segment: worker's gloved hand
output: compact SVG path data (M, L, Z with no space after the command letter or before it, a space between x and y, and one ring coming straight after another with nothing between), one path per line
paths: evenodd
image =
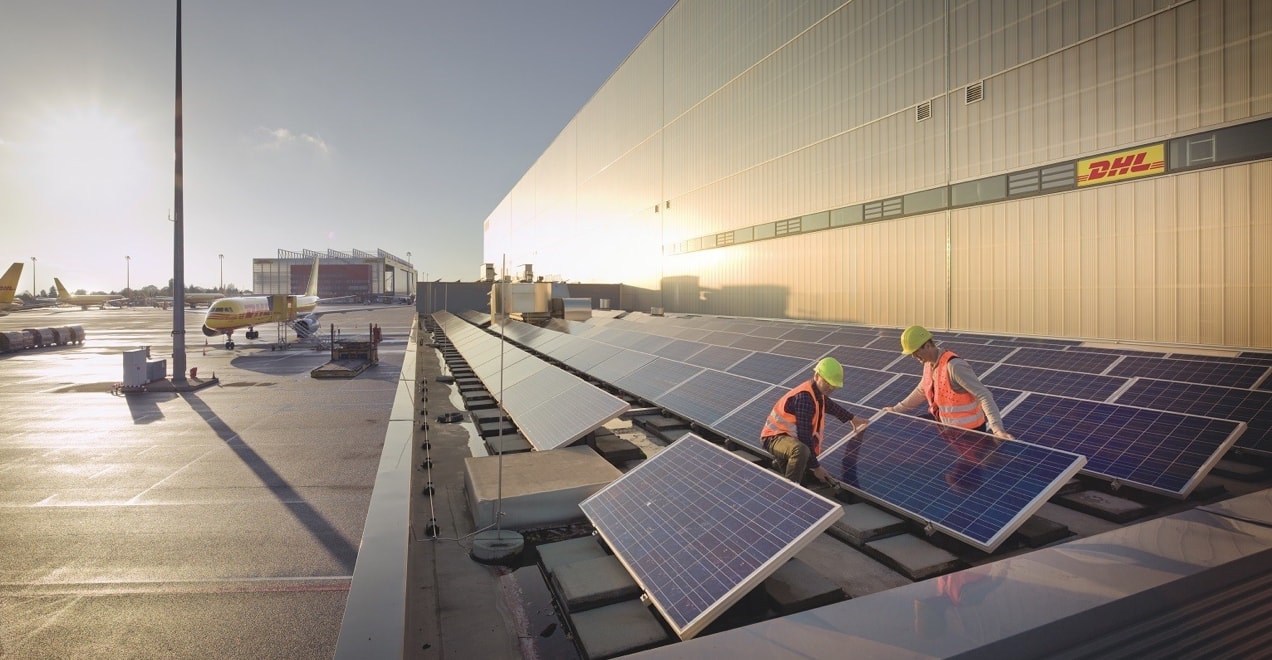
M859 433L865 430L869 424L869 420L863 417L857 416L852 419L852 425L855 433Z
M1015 440L1014 436L1004 430L1000 430L998 431L994 431L993 434L997 439L1002 440Z
M831 483L830 477L826 470L823 467L819 466L810 470L814 476L819 480L827 484Z
M883 408L882 407L881 412L887 413L892 412L896 412L895 407L893 406L887 406Z

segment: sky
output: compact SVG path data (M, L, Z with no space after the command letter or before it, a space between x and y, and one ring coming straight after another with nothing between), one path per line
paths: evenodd
M672 0L187 0L182 3L182 48L184 281L187 285L251 287L251 259L276 257L278 250L384 250L412 261L423 279L477 279L482 261L482 223L544 150L673 5ZM0 269L17 260L26 263L18 292L31 290L33 261L37 289L50 289L55 275L72 290L110 291L166 284L173 275L175 36L176 0L5 0L0 3Z

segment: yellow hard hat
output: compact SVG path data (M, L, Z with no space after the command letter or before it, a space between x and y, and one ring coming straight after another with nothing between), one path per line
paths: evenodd
M922 326L918 325L914 325L907 328L902 334L900 340L903 354L908 355L912 354L933 338L932 333Z
M815 367L815 373L823 378L831 385L837 388L842 387L843 381L843 370L841 365L835 358L827 357L820 360Z

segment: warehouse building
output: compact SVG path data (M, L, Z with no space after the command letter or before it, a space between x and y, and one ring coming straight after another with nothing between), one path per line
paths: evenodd
M537 272L558 273L571 281L622 283L625 308L903 327L915 323L946 330L1093 340L1268 349L1272 343L1272 139L1272 4L1258 0L1055 1L953 0L881 0L721 3L680 0L568 124L484 222L484 261L533 264Z
M394 302L414 299L416 285L416 273L409 259L403 259L378 248L374 254L354 249L347 253L334 250L322 252L306 249L298 252L279 249L276 259L253 258L253 291L258 294L303 294L315 258L319 259L318 295L322 298L348 297L352 300L364 302Z

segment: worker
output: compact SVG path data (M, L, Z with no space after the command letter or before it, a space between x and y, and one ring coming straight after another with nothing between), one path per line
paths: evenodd
M918 386L900 403L882 409L886 412L906 413L926 401L933 418L951 426L978 431L988 431L1001 440L1014 439L1003 426L999 410L990 391L983 385L970 365L953 352L938 347L930 331L920 325L912 325L903 332L900 340L903 354L913 356L923 364L923 377Z
M773 455L773 467L789 480L799 484L808 470L821 482L829 482L829 475L817 460L822 444L825 415L829 413L844 422L851 422L855 431L861 431L868 425L867 420L856 416L829 398L830 394L843 385L843 367L836 359L828 357L820 360L814 368L813 377L790 390L777 401L768 417L761 433L762 446Z

